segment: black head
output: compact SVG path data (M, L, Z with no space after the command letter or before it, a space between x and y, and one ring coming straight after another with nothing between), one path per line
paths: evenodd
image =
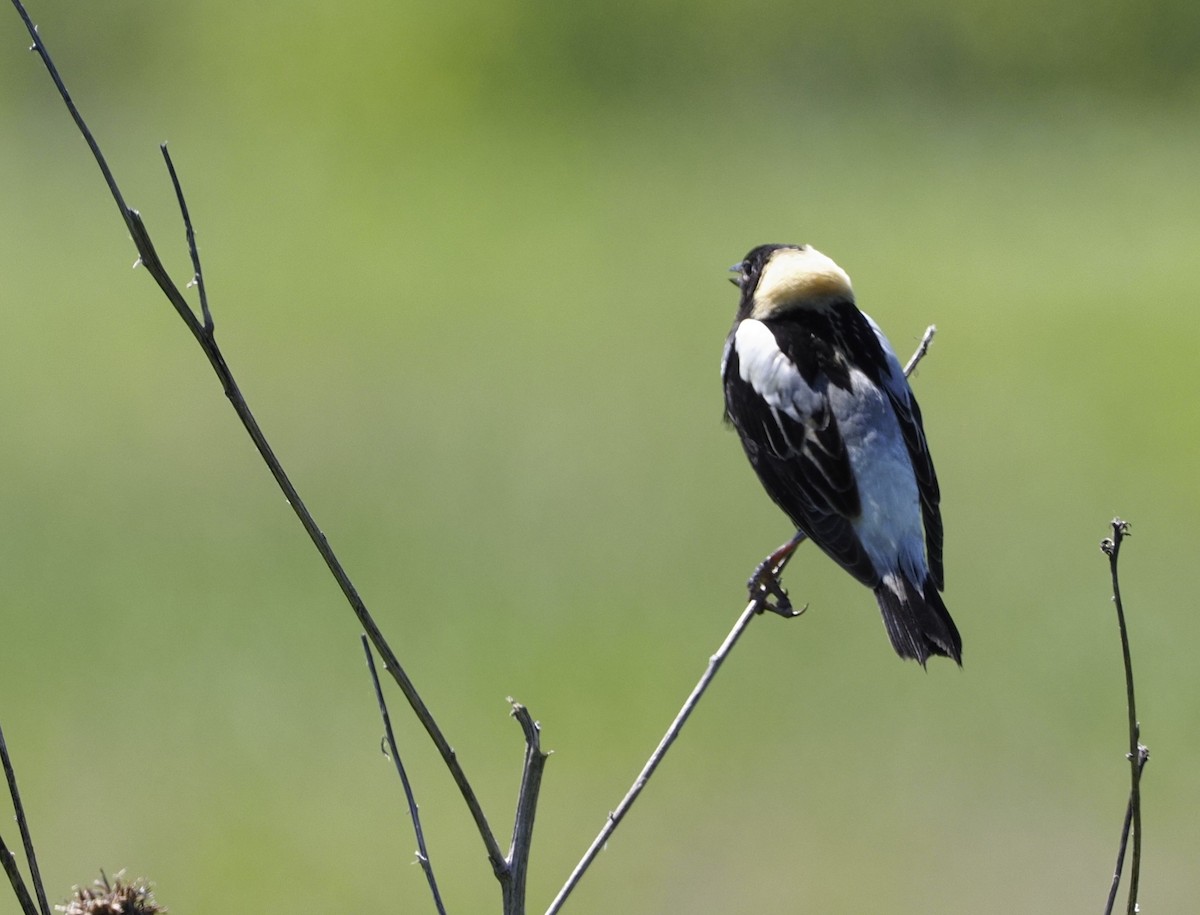
M737 264L733 265L729 270L735 274L729 281L741 289L744 295L748 292L752 293L757 284L764 266L773 252L783 248L791 248L800 246L778 244L768 244L755 247Z

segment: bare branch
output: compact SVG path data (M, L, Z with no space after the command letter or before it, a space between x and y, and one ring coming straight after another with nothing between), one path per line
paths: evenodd
M129 209L126 205L109 167L101 152L97 143L76 107L56 68L53 64L39 34L37 27L32 21L20 0L12 0L13 4L24 23L33 41L30 50L35 51L40 55L56 87L76 125L92 152L102 172L107 185L122 214L122 218L129 224ZM131 234L136 234L133 226L129 225Z
M710 658L706 669L624 798L608 816L603 827L546 911L546 915L552 915L558 911L634 803L663 759L731 651L754 618L759 615L767 598L765 594L750 601L719 648Z
M508 865L453 749L377 626L344 568L283 468L249 408L215 339L206 299L202 300L204 323L199 320L162 264L139 213L127 206L100 148L74 104L36 28L19 0L12 0L26 25L39 54L101 170L139 254L139 262L144 265L193 335L208 359L236 413L261 456L339 586L365 632L436 747L461 793L483 841L490 862L497 877L506 872ZM197 276L199 272L193 234L189 232L189 243ZM186 208L177 178L172 176L182 208ZM168 168L174 173L173 163L167 157Z
M210 338L214 332L214 323L208 305L207 294L194 231L185 197L166 143L162 143L160 148L168 169L185 227L188 248L194 271L191 285L196 285L201 306L204 331Z
M4 870L21 907L22 915L39 915L39 911L29 893L16 862L15 856L8 848L2 837L0 837L0 865Z
M910 376L917 366L927 353L936 333L936 325L929 325L923 334L922 338L913 354L904 368L904 373L906 377Z
M385 728L385 736L388 752L394 764L402 784L414 829L418 848L417 854L419 863L425 873L437 911L442 915L446 913L440 894L425 841L415 797L400 756L386 703L376 669L374 658L368 638L364 634L361 638L381 717Z
M17 784L15 772L5 741L2 729L0 727L0 763L3 767L34 888L42 915L51 915L41 876L31 835ZM0 853L4 860L4 866L14 890L23 906L29 897L12 855L6 847L2 847Z
M522 777L514 821L512 840L508 857L509 871L507 880L502 880L505 915L524 915L527 876L535 818L544 768L549 755L540 749L540 726L532 717L527 708L509 697L513 717L518 721L524 733L526 748Z
M1126 755L1130 763L1131 788L1122 828L1116 864L1104 915L1111 915L1119 888L1129 838L1132 833L1132 847L1127 915L1134 915L1138 910L1137 902L1139 885L1141 853L1141 828L1140 783L1142 772L1149 759L1149 749L1140 743L1140 725L1136 712L1134 681L1129 642L1119 582L1118 564L1121 545L1124 539L1131 534L1129 523L1116 517L1111 523L1113 537L1101 541L1101 549L1109 558L1113 595L1121 641L1126 684L1129 737L1129 750Z

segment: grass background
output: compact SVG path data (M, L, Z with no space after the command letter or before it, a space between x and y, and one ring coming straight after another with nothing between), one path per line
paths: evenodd
M812 242L848 268L865 307L906 356L930 322L940 335L915 379L944 490L949 605L965 637L965 667L903 665L892 656L870 595L814 550L791 565L787 584L812 610L800 621L757 620L658 776L572 898L570 912L1095 912L1106 895L1127 788L1123 680L1101 540L1114 513L1135 523L1122 560L1148 766L1143 907L1190 912L1200 891L1200 693L1197 548L1196 257L1200 234L1194 9L966 4L809 6L543 3L162 4L40 3L31 11L134 205L181 278L189 269L157 143L169 138L196 221L220 340L262 425L454 744L501 836L507 831L522 749L504 697L528 704L552 750L535 839L529 908L541 912L633 777L742 606L745 575L788 531L720 422L719 350L736 302L724 269L762 241ZM172 912L431 910L396 778L377 750L380 731L351 616L237 425L200 354L143 271L86 152L11 12L0 17L0 302L0 710L53 896L107 868L151 876ZM499 911L479 838L431 748L396 699L393 710L450 910Z

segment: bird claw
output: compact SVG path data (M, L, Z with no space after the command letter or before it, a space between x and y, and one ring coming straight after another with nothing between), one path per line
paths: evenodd
M798 610L794 608L786 591L779 581L779 570L773 561L774 555L760 564L747 582L750 600L758 602L757 613L771 612L788 619L797 617L807 610L808 604Z
M784 596L774 604L767 600L762 601L758 611L759 613L770 612L780 616L785 619L794 619L805 613L808 608L808 603L798 609L791 604L784 592Z

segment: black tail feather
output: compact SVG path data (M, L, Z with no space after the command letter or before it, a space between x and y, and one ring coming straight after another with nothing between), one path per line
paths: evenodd
M928 657L935 655L949 657L961 666L961 638L936 586L930 578L926 578L923 588L918 588L901 572L886 577L874 591L886 629L896 652L903 658L912 658L924 666Z

